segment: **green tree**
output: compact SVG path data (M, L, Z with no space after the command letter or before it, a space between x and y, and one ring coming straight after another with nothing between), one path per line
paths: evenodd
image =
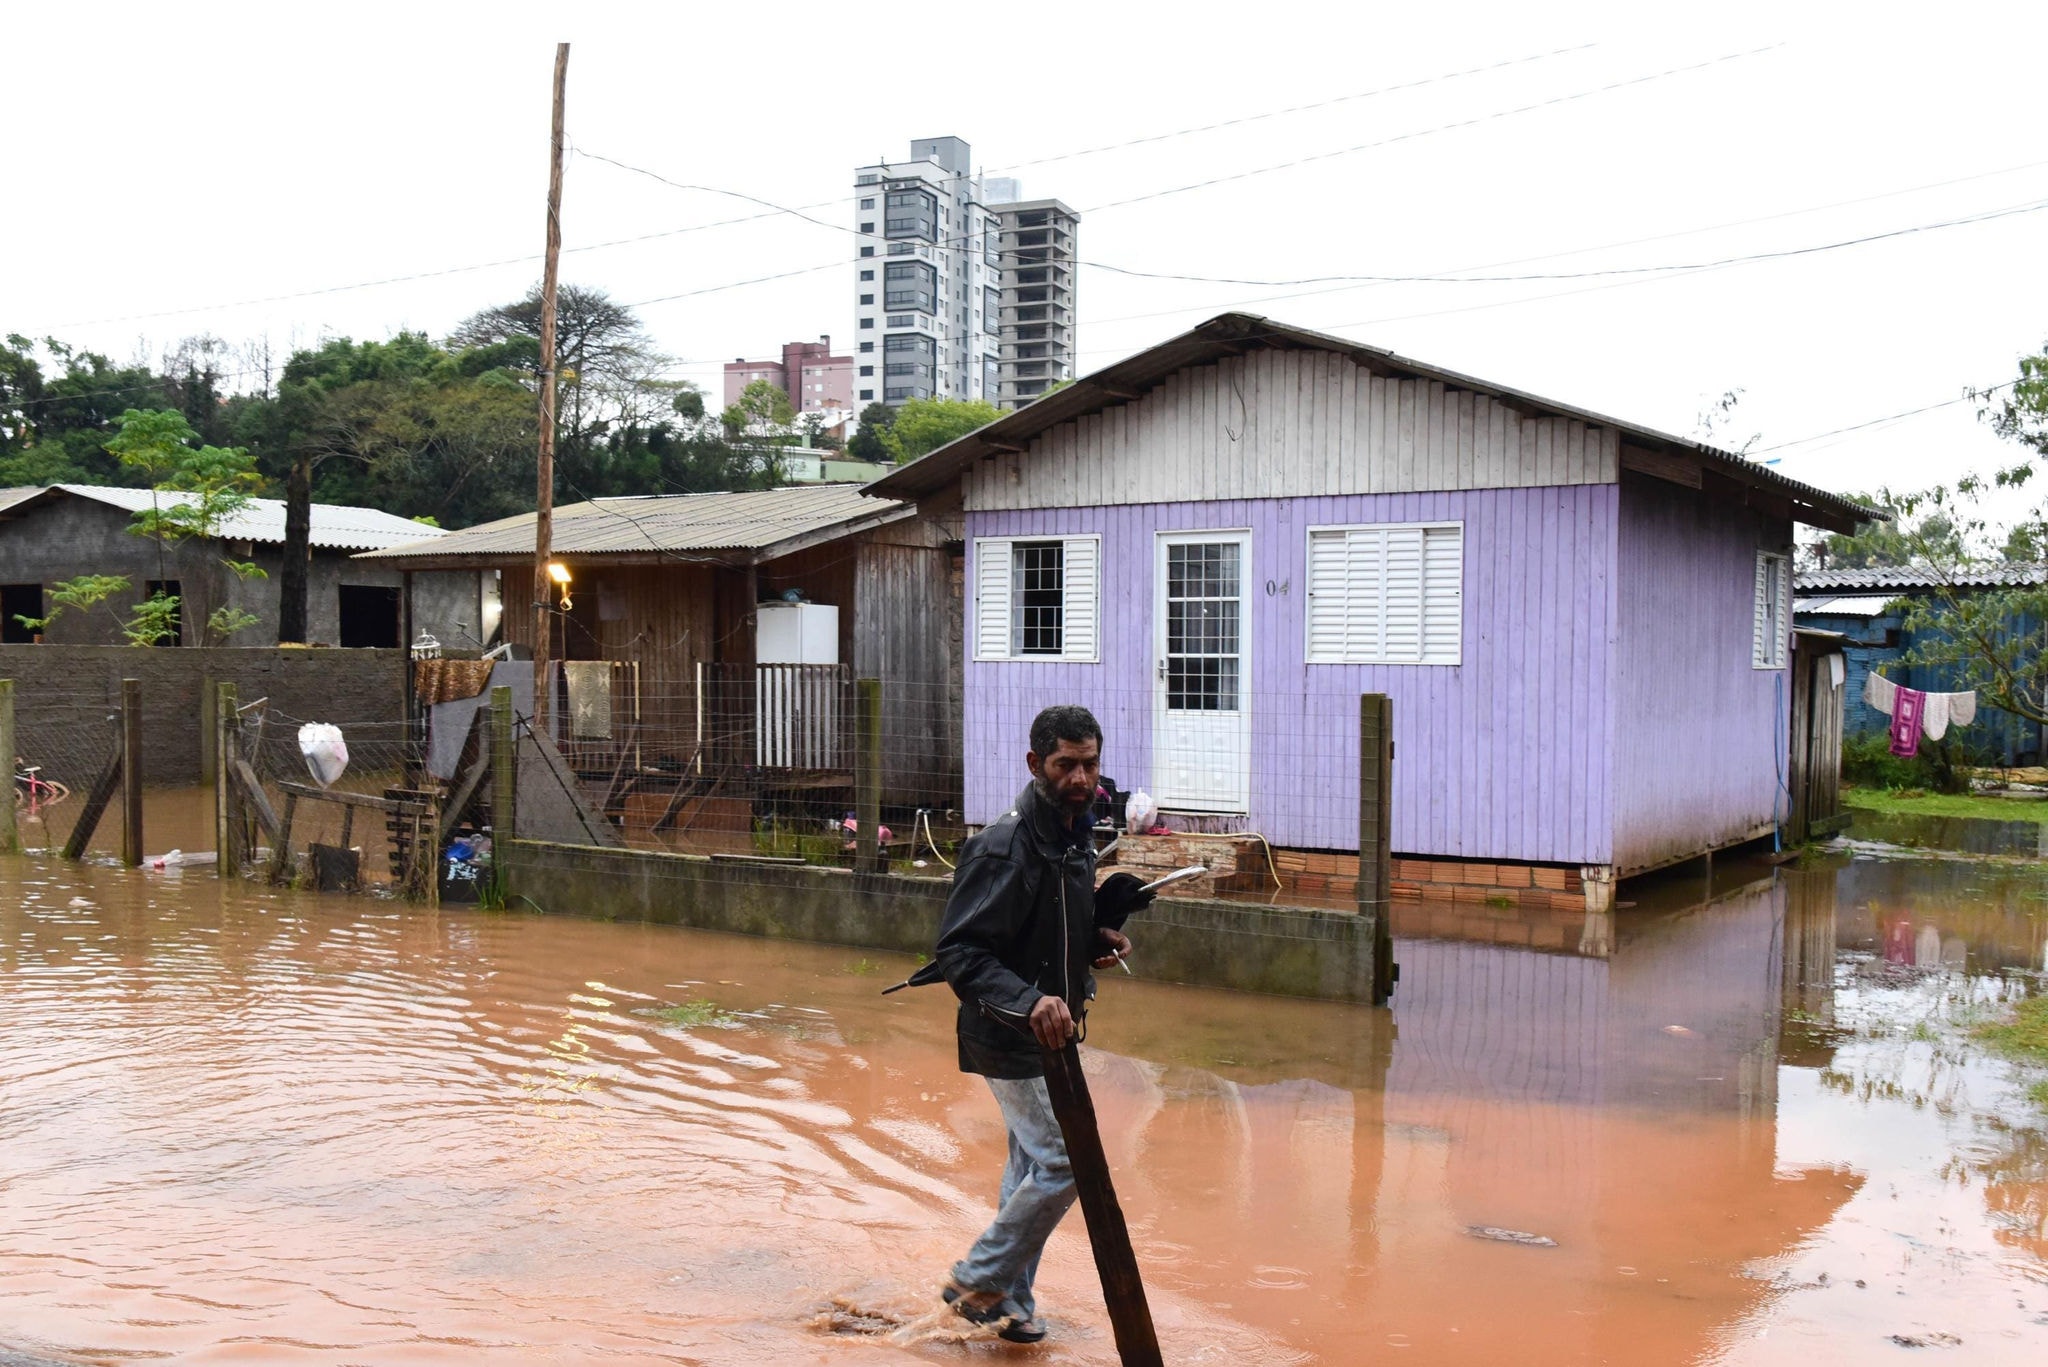
M119 485L139 482L104 447L116 430L119 415L129 409L175 406L176 398L162 378L143 365L118 366L99 353L75 350L54 338L36 342L12 333L0 349L0 487L70 482Z
M154 492L151 506L135 513L129 530L156 543L160 578L165 580L166 547L188 543L206 548L206 558L188 598L195 598L204 614L198 644L216 644L255 621L253 614L215 601L221 569L238 579L266 577L259 566L218 554L213 545L224 538L233 519L245 511L262 482L254 461L244 449L191 444L197 437L181 413L167 410L130 410L119 418L120 431L105 445L126 467L144 474ZM143 636L129 632L136 644L153 644L172 635L183 608L178 597L159 591L136 609Z
M1804 547L1804 569L1846 569L1906 566L1940 561L1966 564L1970 558L1953 512L1945 506L1923 506L1919 496L1882 494L1846 494L1851 501L1891 513L1890 520L1859 523L1853 535L1831 533L1809 541Z
M885 463L893 459L882 437L896 416L894 410L884 403L874 402L866 406L858 415L856 432L848 441L845 448L848 458L875 463Z
M588 468L605 434L626 423L645 424L675 412L674 400L692 385L662 377L674 362L656 349L636 314L599 288L559 284L556 297L557 461L571 479ZM454 351L475 353L492 366L514 368L512 357L537 381L542 300L538 284L522 299L473 314L451 333L446 344Z
M15 619L31 632L42 633L69 609L88 610L103 603L108 598L127 591L131 585L129 577L117 575L92 575L88 574L54 584L50 592L50 610L41 617L17 614Z
M913 399L903 404L880 439L885 449L896 463L904 463L931 452L1000 418L1004 414L996 406L981 400Z
M788 394L765 379L755 379L746 386L737 400L721 413L721 424L729 440L750 439L767 442L784 442L794 439L791 429L795 419L795 411Z
M529 348L514 341L452 354L419 333L400 333L385 342L331 339L316 350L297 352L285 364L274 400L247 406L236 431L258 453L261 469L285 483L286 535L279 586L279 640L304 641L311 505L317 493L324 501L373 505L403 516L430 515L452 526L531 508L536 416Z

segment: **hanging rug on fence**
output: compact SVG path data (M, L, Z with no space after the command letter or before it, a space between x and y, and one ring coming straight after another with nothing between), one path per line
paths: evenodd
M415 692L420 702L427 705L476 697L484 691L491 677L494 661L438 658L415 661Z
M566 682L571 721L571 737L577 739L611 739L612 703L611 695L613 664L607 660L562 661Z

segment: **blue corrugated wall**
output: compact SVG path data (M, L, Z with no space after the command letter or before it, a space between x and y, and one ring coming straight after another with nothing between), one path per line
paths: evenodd
M1919 635L1901 626L1901 613L1890 612L1875 618L1814 613L1797 613L1799 627L1842 633L1846 638L1845 735L1886 730L1890 720L1864 702L1864 679L1873 669L1896 684L1931 692L1956 691L1957 671L1944 667L1900 664L1901 658L1912 650ZM1950 734L1996 762L2009 765L2042 763L2041 729L2032 722L1981 704L1973 725ZM2041 624L2025 618L2016 625L2018 630L2038 637Z

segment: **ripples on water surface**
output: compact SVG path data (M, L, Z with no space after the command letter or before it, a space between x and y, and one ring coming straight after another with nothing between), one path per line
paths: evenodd
M444 913L28 860L0 870L0 1342L95 1361L772 1363L1008 1360L940 1335L905 1344L827 1332L915 1318L987 1215L1002 1149L994 1103L954 1065L948 997L876 994L906 966L883 955L573 920ZM1110 980L1092 1026L1089 1072L1170 1362L1859 1362L1900 1350L1888 1336L1955 1335L1941 1361L2048 1361L2048 1143L2004 1067L1927 1022L2009 993L2042 963L2041 878L1968 866L1861 862L1722 889L1718 902L1670 884L1605 926L1409 910L1395 1014ZM1114 1362L1078 1215L1054 1238L1041 1286L1057 1339L1020 1361ZM1549 1236L1555 1249L1470 1235L1473 1225Z

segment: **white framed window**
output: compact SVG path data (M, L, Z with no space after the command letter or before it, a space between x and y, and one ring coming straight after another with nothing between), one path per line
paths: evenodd
M1773 670L1786 668L1790 626L1791 577L1789 556L1760 550L1756 555L1754 578L1752 668Z
M1312 664L1391 664L1460 665L1462 658L1462 522L1310 527L1308 531L1308 604L1306 616L1306 662Z
M976 660L1059 660L1095 663L1099 658L1100 536L976 538L973 640Z

